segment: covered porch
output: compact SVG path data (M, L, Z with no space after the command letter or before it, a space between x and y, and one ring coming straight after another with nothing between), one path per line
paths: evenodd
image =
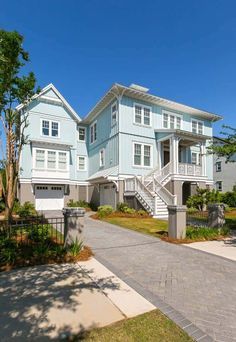
M206 141L211 138L209 136L201 135L181 130L169 130L168 133L165 129L165 133L161 130L156 130L157 146L158 155L157 159L157 171L163 170L164 174L168 174L191 177L206 177Z

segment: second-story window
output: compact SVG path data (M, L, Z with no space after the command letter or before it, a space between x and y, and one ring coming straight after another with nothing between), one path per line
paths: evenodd
M85 141L85 128L81 127L78 128L78 133L79 141Z
M48 120L42 120L41 123L41 134L44 136L55 137L59 137L59 122Z
M216 163L216 172L221 172L222 170L222 168L221 161L217 162Z
M198 134L203 134L203 122L201 121L196 120L192 120L192 132Z
M94 122L90 127L90 143L92 143L96 141L97 139L97 122Z
M50 169L56 169L56 152L54 151L48 151L47 154L47 168Z
M102 149L100 151L100 167L103 167L105 164L105 151L106 150Z
M84 156L78 156L77 159L78 157L77 162L77 169L80 171L85 171L86 169L86 157Z
M36 168L38 168L43 169L45 164L45 151L43 150L37 149L36 152L36 159L35 164Z
M111 107L111 124L112 126L115 125L118 120L118 116L117 103L114 103Z
M182 118L181 116L171 112L165 111L162 112L163 117L162 118L163 122L162 126L164 127L162 128L177 129L181 129L182 122Z
M137 104L135 104L134 109L134 123L137 124L147 126L151 126L151 108L143 105Z
M59 152L58 155L58 168L62 170L66 170L67 168L67 154L64 152Z
M144 144L140 143L134 143L133 158L133 165L135 166L150 167L152 164L152 157L151 153L152 149L151 145Z

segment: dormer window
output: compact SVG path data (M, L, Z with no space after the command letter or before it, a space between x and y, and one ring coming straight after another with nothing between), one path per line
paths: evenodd
M52 137L57 138L59 137L59 122L50 120L46 120L42 119L41 122L41 135L44 136Z

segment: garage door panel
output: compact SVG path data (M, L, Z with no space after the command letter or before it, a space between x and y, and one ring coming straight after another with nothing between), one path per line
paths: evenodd
M35 204L36 210L61 210L64 206L64 188L65 187L61 186L39 185L41 186L36 186L35 193Z

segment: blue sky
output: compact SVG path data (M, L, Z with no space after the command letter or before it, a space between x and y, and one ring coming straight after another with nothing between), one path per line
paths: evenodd
M52 82L66 98L79 115L84 116L113 83L117 82L127 85L135 83L149 87L151 93L223 115L225 121L215 124L215 133L219 132L222 123L235 126L236 98L236 1L202 0L157 1L109 0L56 0L26 1L0 0L0 27L9 30L17 29L25 38L24 48L29 51L31 59L30 68L35 72L39 85L43 87Z

